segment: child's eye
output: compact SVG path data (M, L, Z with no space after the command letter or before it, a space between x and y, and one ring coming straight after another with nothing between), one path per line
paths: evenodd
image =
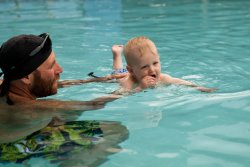
M148 67L147 65L143 66L142 65L141 69L144 69Z
M153 65L157 65L158 63L159 62L154 62Z

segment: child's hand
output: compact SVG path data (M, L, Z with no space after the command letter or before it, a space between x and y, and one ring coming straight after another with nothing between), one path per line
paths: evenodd
M113 44L112 49L113 54L121 55L123 50L123 45L114 45Z
M141 89L145 89L150 87L154 87L156 84L156 78L155 78L151 76L147 76L145 77L141 80L140 85L139 85Z
M204 92L208 92L209 93L214 91L218 89L214 88L210 88L200 87L196 87L197 90Z

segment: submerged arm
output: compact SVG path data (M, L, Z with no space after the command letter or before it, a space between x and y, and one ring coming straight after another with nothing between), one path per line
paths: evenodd
M78 111L94 110L104 108L104 106L108 103L120 98L122 96L118 95L110 94L112 95L109 95L101 97L88 101L70 101L52 100L36 100L31 103L32 102L27 103L27 106L33 108L33 107L43 109L47 109L57 111L75 111L80 110ZM20 104L23 105L25 105L25 103Z

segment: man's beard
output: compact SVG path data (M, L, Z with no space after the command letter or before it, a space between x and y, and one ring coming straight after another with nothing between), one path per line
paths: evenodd
M57 82L56 78L50 79L51 80L46 79L42 79L40 74L38 71L35 75L34 82L33 86L31 88L31 92L37 97L45 97L51 95L53 95L57 93L57 87L53 87L53 85Z

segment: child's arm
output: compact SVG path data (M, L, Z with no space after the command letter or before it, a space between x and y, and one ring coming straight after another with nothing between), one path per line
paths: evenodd
M198 90L204 92L212 92L216 90L215 88L207 88L200 86L197 85L191 82L178 78L171 77L170 75L163 74L162 79L163 83L168 84L184 85L186 86L193 87Z

